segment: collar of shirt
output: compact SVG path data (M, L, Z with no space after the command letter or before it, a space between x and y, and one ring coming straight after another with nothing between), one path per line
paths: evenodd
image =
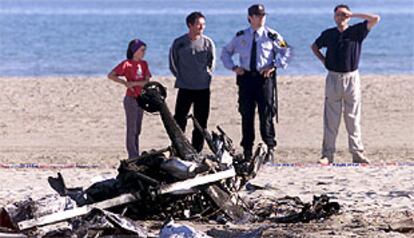
M265 27L263 26L256 30L256 32L260 38L261 37L265 34ZM253 34L255 30L251 27L249 29L249 33L252 35Z

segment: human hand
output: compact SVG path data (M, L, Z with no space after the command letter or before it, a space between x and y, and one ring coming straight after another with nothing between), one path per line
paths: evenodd
M262 75L266 78L268 78L272 76L272 75L275 71L275 67L271 66L267 67L261 70L260 73Z
M340 8L337 10L337 14L342 16L346 18L351 18L353 15L353 13L349 10L345 8Z
M238 75L243 75L245 73L244 69L240 67L235 67L237 68L233 69L233 73L234 72Z
M125 81L125 86L130 89L131 87L132 89L135 85L135 83L130 81Z

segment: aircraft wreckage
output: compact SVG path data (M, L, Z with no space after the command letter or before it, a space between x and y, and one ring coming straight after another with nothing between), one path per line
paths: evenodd
M171 145L165 148L144 152L139 157L121 161L116 178L95 183L86 189L80 188L67 188L62 177L59 172L57 178L49 177L48 182L60 196L44 199L37 203L33 201L25 201L6 206L0 215L0 226L16 231L29 231L46 225L68 220L77 221L78 226L72 225L72 230L85 226L85 220L90 220L91 213L106 217L113 222L118 222L115 227L123 227L127 234L132 232L140 237L146 237L145 231L135 229L135 233L131 231L134 226L125 224L119 216L135 220L145 220L149 219L164 220L172 218L177 219L188 219L241 222L251 222L270 218L271 211L262 208L252 209L237 193L250 179L256 176L266 156L266 149L262 145L258 146L252 158L246 160L242 154L236 154L231 140L218 125L217 132L209 132L199 126L198 122L192 117L194 124L204 135L211 154L200 154L196 152L175 121L165 102L166 94L165 88L159 82L150 82L144 88L138 100L140 106L146 111L151 113L158 112L161 118L166 131L171 141ZM302 207L297 212L273 218L273 222L287 223L300 221L304 222L333 214L339 210L339 204L330 202L327 196L315 197L313 204L297 203ZM48 208L40 208L42 204Z

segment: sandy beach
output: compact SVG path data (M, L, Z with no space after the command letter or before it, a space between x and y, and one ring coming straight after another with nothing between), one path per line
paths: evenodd
M327 194L332 196L343 206L340 214L323 221L317 221L307 224L295 224L291 226L271 224L264 234L286 236L293 233L299 237L414 237L414 75L362 75L362 133L367 156L373 163L369 166L355 166L351 164L351 156L348 152L346 131L342 120L337 145L336 166L319 166L315 163L319 157L322 140L322 120L324 92L324 76L282 76L278 78L279 96L279 123L277 127L277 164L265 167L254 182L273 188L245 196L297 196L309 203L314 195ZM0 186L0 207L28 196L40 197L53 192L47 183L47 177L61 171L69 186L88 186L98 178L116 176L118 163L127 156L124 145L125 130L122 100L126 89L102 77L8 77L0 79L0 116L0 175L2 182ZM233 140L236 148L240 152L240 116L237 110L237 89L234 77L215 77L212 84L209 130L214 130L216 125L220 125ZM167 147L170 143L159 116L146 113L144 117L141 139L141 150ZM173 112L176 95L173 78L153 77L168 88L167 103ZM411 233L389 228L394 224L411 218ZM14 164L43 164L47 168L11 168ZM240 230L258 228L256 224L235 227ZM97 166L95 168L74 168L73 164ZM260 142L259 130L256 124L256 144ZM190 122L186 134L190 135L192 127ZM51 168L66 165L71 168ZM209 226L199 226L204 230L209 230Z

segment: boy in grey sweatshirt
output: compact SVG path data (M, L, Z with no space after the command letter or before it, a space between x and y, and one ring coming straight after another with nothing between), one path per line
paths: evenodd
M169 67L172 73L176 78L175 86L178 90L174 118L184 133L187 121L187 116L192 104L193 106L193 112L194 116L203 128L207 128L207 122L209 114L210 104L210 85L212 77L212 72L215 66L215 46L213 41L208 37L203 34L205 27L205 16L200 12L192 12L186 19L189 32L175 39L170 49L169 62ZM201 152L204 142L203 136L195 127L192 134L192 143L196 151Z

